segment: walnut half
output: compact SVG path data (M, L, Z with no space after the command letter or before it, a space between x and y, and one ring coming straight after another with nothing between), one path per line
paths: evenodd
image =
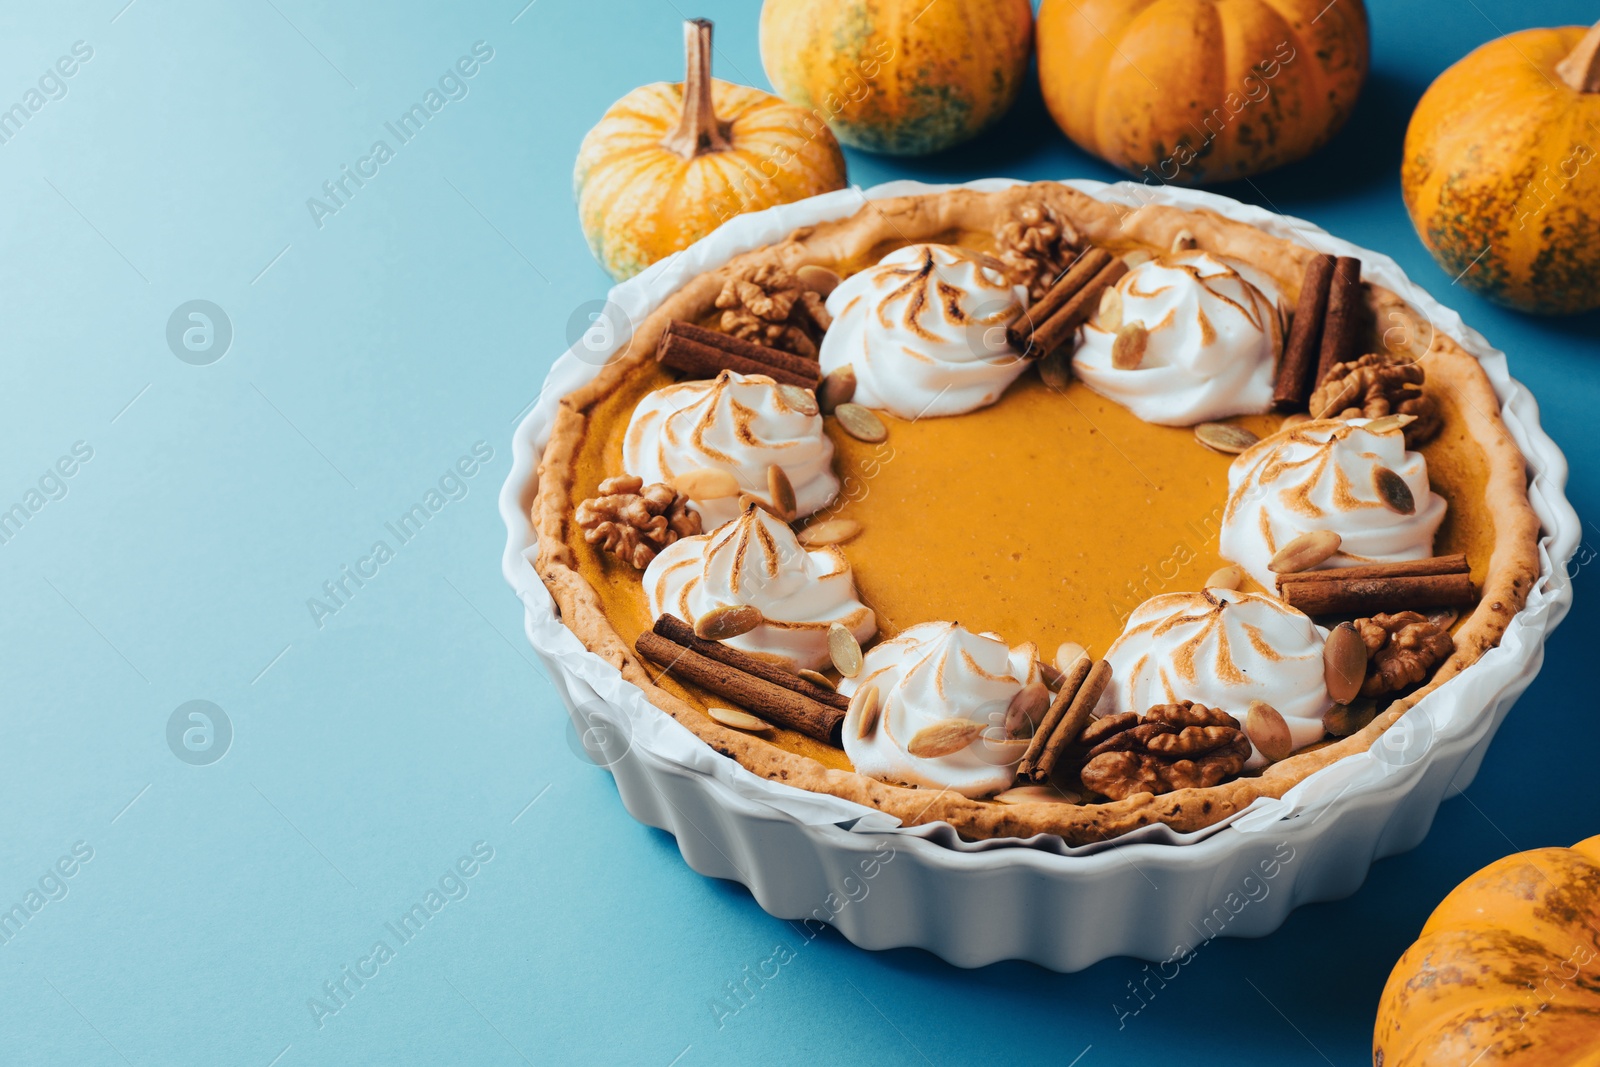
M1012 219L1003 224L997 234L997 256L1013 281L1028 288L1030 302L1043 297L1077 256L1079 236L1070 223L1056 215L1042 200L1021 204Z
M1410 611L1393 614L1382 614L1355 620L1353 624L1368 649L1368 673L1360 692L1363 697L1380 697L1408 688L1425 680L1437 664L1450 656L1454 650L1453 640L1448 632L1419 613Z
M1391 414L1406 414L1416 417L1404 430L1407 446L1414 448L1432 439L1440 430L1442 421L1435 398L1424 391L1425 372L1421 364L1396 362L1381 354L1365 354L1353 363L1334 364L1312 395L1307 406L1313 418L1377 418Z
M1238 720L1223 711L1188 701L1151 707L1142 718L1134 713L1115 714L1088 724L1078 742L1087 747L1081 776L1084 786L1118 801L1142 792L1159 795L1181 789L1212 786L1239 774L1251 752L1251 745Z
M700 514L688 508L688 499L664 482L645 486L639 477L624 476L603 480L598 487L599 496L582 501L576 509L575 518L589 544L597 544L642 570L654 559L657 553L680 538L701 534Z
M714 305L723 311L719 323L722 331L745 340L810 358L817 358L821 336L832 323L821 295L806 286L794 275L773 264L765 264L727 280Z

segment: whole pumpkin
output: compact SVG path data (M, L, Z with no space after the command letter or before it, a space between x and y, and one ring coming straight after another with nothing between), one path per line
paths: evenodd
M760 19L760 50L765 71L780 96L827 122L842 142L872 152L921 156L967 140L1006 112L1015 100L1028 66L1034 15L1029 0L797 0L765 0Z
M1043 0L1037 32L1040 83L1048 109L1058 125L1080 147L1148 182L1190 184L1244 178L1304 157L1327 142L1350 115L1369 65L1368 19L1361 0L1161 0Z
M685 23L687 70L685 84L656 83L631 91L613 105L582 141L573 176L581 226L594 257L615 279L622 280L704 236L730 217L845 187L847 169L839 146L825 125L768 93L711 78L711 22L699 19Z
M1519 309L1548 314L1572 313L1600 307L1600 95L1600 27L1585 32L1581 27L1524 30L1485 44L1444 72L1427 90L1412 116L1405 140L1402 184L1405 201L1419 236L1447 274L1492 299Z
M1543 848L1508 856L1473 874L1442 901L1394 969L1382 994L1374 1035L1374 1067L1508 1067L1591 1067L1600 1062L1600 837L1593 837L1569 849Z

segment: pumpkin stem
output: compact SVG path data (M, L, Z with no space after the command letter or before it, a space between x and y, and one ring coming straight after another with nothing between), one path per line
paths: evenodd
M685 21L686 76L683 86L683 105L679 125L661 142L662 146L686 159L693 159L706 153L726 150L732 147L727 130L716 118L713 107L711 66L712 56L712 22L702 17Z
M1578 45L1556 68L1557 75L1578 93L1600 93L1600 22L1591 28Z

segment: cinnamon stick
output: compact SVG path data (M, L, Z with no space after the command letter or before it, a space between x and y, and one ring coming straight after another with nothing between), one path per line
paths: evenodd
M1128 272L1129 267L1121 257L1114 257L1042 323L1035 324L1019 351L1026 359L1039 359L1070 342L1077 330L1095 312L1103 292Z
M1288 582L1281 586L1281 596L1285 602L1310 616L1349 614L1369 616L1375 613L1468 605L1477 598L1470 575L1464 571L1445 574L1366 578L1332 578L1325 580Z
M708 657L652 632L644 632L637 638L635 648L639 655L664 667L679 680L696 685L728 700L764 719L824 742L837 745L844 712Z
M842 711L848 708L849 698L837 692L812 683L774 663L723 643L700 638L695 634L692 626L672 614L662 614L655 622L653 631L658 635L724 664Z
M1008 329L1008 341L1020 351L1027 349L1027 340L1034 330L1058 310L1111 261L1111 253L1102 248L1091 246L1081 252L1041 298L1030 306Z
M696 378L714 377L724 369L743 374L764 374L783 384L815 389L820 381L820 365L815 361L675 319L663 333L655 355L661 364Z
M1358 258L1341 256L1337 259L1330 286L1326 315L1323 326L1316 377L1313 386L1321 383L1335 364L1357 361L1362 353L1362 334L1366 326L1366 308L1360 276L1362 263Z
M1277 582L1280 592L1286 585L1299 582L1439 575L1468 572L1470 568L1465 554L1457 553L1411 561L1389 562L1348 567L1311 570L1278 575Z
M1041 784L1048 782L1060 757L1069 745L1076 741L1083 731L1111 680L1111 669L1108 662L1100 660L1095 662L1083 684L1075 695L1069 708L1047 740L1042 753L1032 770L1032 781Z
M1065 674L1051 705L1037 728L1018 766L1017 773L1019 780L1031 780L1034 767L1042 754L1046 743L1068 711L1079 689L1090 672L1092 663L1087 656L1081 656Z
M1290 332L1278 369L1273 398L1274 409L1285 413L1305 410L1315 388L1324 320L1337 257L1325 254L1312 257L1306 265Z

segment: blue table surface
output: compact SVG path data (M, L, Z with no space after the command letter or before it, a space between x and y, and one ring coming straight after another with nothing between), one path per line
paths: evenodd
M764 87L753 0L715 0L688 12L668 0L338 4L301 0L66 0L0 13L0 107L43 85L39 107L0 146L0 285L7 322L0 425L0 509L21 502L30 516L0 544L3 749L0 907L20 902L28 919L0 942L0 1061L9 1064L407 1064L843 1062L1362 1063L1379 992L1392 965L1448 888L1494 857L1600 833L1594 781L1596 602L1580 551L1576 608L1465 796L1445 803L1424 845L1379 864L1352 899L1302 908L1271 938L1215 941L1135 1016L1118 1019L1141 963L1115 959L1070 976L1016 963L962 972L919 950L864 953L830 932L807 943L741 888L688 870L670 837L627 816L608 774L578 757L565 715L520 634L521 608L502 582L496 493L508 470L510 434L566 340L569 318L609 285L584 248L571 200L570 166L581 137L612 101L641 82L679 78L683 16L715 18L718 74ZM1599 316L1533 320L1456 288L1417 242L1400 202L1397 171L1406 117L1429 81L1454 59L1503 31L1594 19L1583 0L1376 0L1373 73L1350 125L1314 159L1224 190L1387 253L1499 347L1541 401L1545 425L1574 462L1569 493L1584 517L1600 506L1591 435L1600 406ZM1059 135L1031 84L1014 112L978 141L929 160L848 155L853 181L1116 176ZM423 131L402 144L385 129L476 47L478 56ZM315 219L307 204L385 139L393 154L334 212ZM781 945L794 957L734 1014L711 1005ZM169 345L169 319L190 300L211 301L219 333ZM339 602L323 593L383 540L393 551ZM432 491L440 506L419 532L393 538L389 527ZM438 909L403 943L387 927L419 902ZM209 740L183 705L199 699L222 709Z

